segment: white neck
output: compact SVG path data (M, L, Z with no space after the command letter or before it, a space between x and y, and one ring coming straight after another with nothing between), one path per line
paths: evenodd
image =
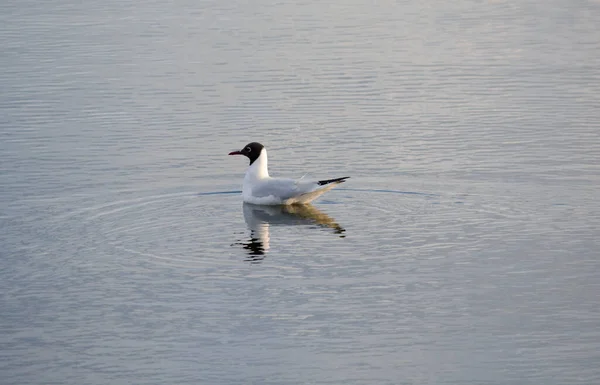
M249 177L253 179L262 179L269 178L268 167L268 159L267 152L265 148L263 148L260 155L248 168L246 172L246 177Z

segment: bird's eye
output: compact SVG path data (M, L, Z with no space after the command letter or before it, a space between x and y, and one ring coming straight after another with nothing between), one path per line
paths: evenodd
M246 147L245 149L247 152L251 152L251 148L250 147Z

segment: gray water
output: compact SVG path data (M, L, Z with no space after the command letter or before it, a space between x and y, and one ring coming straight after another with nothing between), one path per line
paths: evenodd
M0 5L0 384L600 384L600 3L596 1L316 1L49 1L7 0ZM272 175L323 178L351 176L348 182L301 210L242 206L240 190L247 160L225 155L251 141L261 141L269 150Z

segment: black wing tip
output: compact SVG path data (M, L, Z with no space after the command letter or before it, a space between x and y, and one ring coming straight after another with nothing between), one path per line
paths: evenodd
M347 179L351 177L340 177L342 178L337 178L333 179L325 180L318 181L318 185L324 185L332 183L342 183Z

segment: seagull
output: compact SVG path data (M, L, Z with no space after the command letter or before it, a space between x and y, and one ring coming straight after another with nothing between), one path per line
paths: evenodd
M245 175L243 185L242 194L244 202L259 205L280 205L307 204L350 177L345 177L317 181L301 178L296 180L285 178L278 178L270 177L268 171L268 163L267 150L262 144L255 142L251 142L245 146L242 150L230 152L229 155L243 155L249 158L250 163Z

